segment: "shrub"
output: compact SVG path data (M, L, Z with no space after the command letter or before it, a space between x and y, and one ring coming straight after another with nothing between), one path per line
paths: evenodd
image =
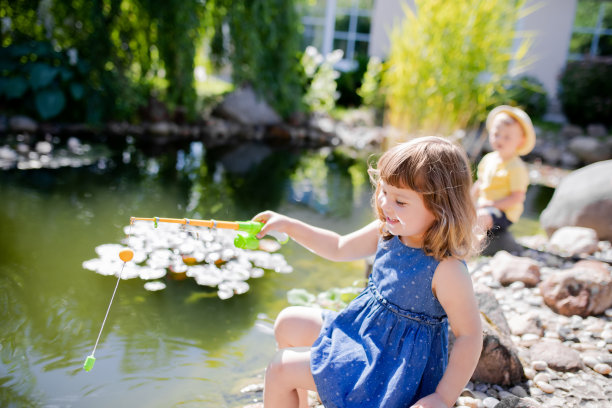
M501 103L519 107L525 111L532 119L539 119L547 112L548 106L548 100L547 93L542 83L536 78L529 76L523 76L521 77L512 79L509 84L505 87L506 91L505 96L502 98Z
M568 63L560 78L559 98L564 113L570 122L578 125L585 126L592 123L600 123L610 127L612 123L612 71L612 64L608 61L600 61L586 60Z
M333 67L341 59L343 54L342 50L336 50L324 57L319 53L315 47L309 45L306 49L300 61L305 75L305 84L306 90L303 99L304 103L310 111L317 112L330 112L334 107L339 95L336 81L339 74Z
M384 109L384 96L381 90L381 82L383 66L381 60L377 57L372 57L368 62L366 71L364 73L361 87L356 91L362 99L364 105L380 110Z
M513 43L516 37L515 26L517 14L524 1L492 0L488 1L470 0L449 2L445 0L415 0L417 12L406 7L406 20L391 34L391 51L383 76L383 84L387 94L388 116L391 125L408 132L446 134L465 127L473 121L484 119L489 104L495 91L503 93L499 85L502 78L507 75L510 61L522 59L529 43L523 40L513 56Z
M38 117L43 120L58 117L66 119L75 119L90 108L88 104L94 92L87 83L87 76L89 72L89 65L78 58L74 49L67 52L56 52L48 41L31 41L11 45L0 49L0 59L2 63L0 67L0 101L16 113L24 113Z

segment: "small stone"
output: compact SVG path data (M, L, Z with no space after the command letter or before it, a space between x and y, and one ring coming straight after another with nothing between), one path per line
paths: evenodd
M524 370L525 377L531 380L535 377L536 373L537 372L533 369L529 367L525 367Z
M540 382L550 382L551 379L549 374L547 373L541 372L536 375L533 380L535 383Z
M597 363L593 368L593 370L599 373L599 374L606 375L610 374L612 372L612 368L610 365L603 363Z
M555 391L555 387L548 383L543 381L538 381L537 383L536 381L536 386L546 393L550 394L554 392Z
M593 368L598 364L600 363L598 359L592 356L587 356L583 358L583 360L584 364L591 368Z
M544 361L538 360L534 361L533 361L531 365L534 370L538 371L542 371L547 369L548 368L548 364Z
M525 347L529 347L535 344L540 340L540 336L536 334L530 333L526 333L521 336L521 344L525 346Z
M483 400L489 396L483 392L479 391L473 391L474 396L476 399Z
M476 399L471 397L459 397L457 401L459 405L471 408L479 408L479 400Z
M488 397L484 399L483 402L484 407L489 408L494 408L500 401L497 399L492 397Z
M499 391L499 398L503 399L502 400L510 398L516 398L516 396L510 392L504 390L500 390L502 391Z
M521 398L527 397L528 395L525 389L522 387L518 385L517 385L509 389L512 394Z

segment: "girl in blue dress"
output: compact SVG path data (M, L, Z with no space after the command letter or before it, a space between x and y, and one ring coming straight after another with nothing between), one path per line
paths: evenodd
M376 255L367 288L342 311L338 313L312 308L290 307L279 313L274 329L279 349L266 371L264 389L264 408L307 408L307 390L316 390L326 408L451 407L475 370L482 348L482 333L479 312L464 259L474 252L477 241L474 232L476 216L470 192L472 178L469 163L463 151L447 140L436 137L422 137L396 146L383 154L370 174L376 188L373 199L377 219L359 230L343 236L270 211L258 214L254 219L265 223L260 236L274 230L287 233L297 242L321 256L334 261L348 261ZM448 325L457 338L448 356Z

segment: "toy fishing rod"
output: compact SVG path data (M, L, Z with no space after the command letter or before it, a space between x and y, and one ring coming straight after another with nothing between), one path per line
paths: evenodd
M259 248L259 241L256 236L260 231L264 224L256 221L227 221L203 220L183 218L181 219L153 217L154 218L130 217L130 229L128 235L128 248L124 249L119 252L119 257L123 264L120 272L109 304L91 355L87 356L83 366L84 370L88 372L93 368L95 361L95 352L117 290L125 264L133 259L134 254L133 250L129 248L129 239L131 235L131 228L135 221L144 221L153 222L156 228L160 222L206 227L216 229L228 229L246 233L245 235L239 233L234 240L234 244L237 248L254 250ZM287 242L289 238L287 234L272 231L267 234L276 239L279 243L283 244Z
M238 234L234 240L234 244L237 248L253 250L259 248L259 241L256 236L260 231L264 224L256 221L228 221L206 220L180 218L182 219L153 217L154 218L131 217L130 220L131 225L135 221L143 221L154 222L156 228L159 222L166 223L173 223L194 226L206 227L216 229L228 229L246 233L246 235ZM287 234L272 231L267 234L273 237L282 244L285 244L289 238Z

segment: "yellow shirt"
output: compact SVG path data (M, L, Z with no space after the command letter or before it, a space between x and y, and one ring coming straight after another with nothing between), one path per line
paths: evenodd
M483 157L478 166L478 179L480 183L479 199L495 201L508 196L514 192L526 192L529 184L529 177L527 168L523 161L517 156L516 156L504 162L497 152L493 151ZM509 221L517 222L524 209L523 203L519 203L507 208L504 212Z

